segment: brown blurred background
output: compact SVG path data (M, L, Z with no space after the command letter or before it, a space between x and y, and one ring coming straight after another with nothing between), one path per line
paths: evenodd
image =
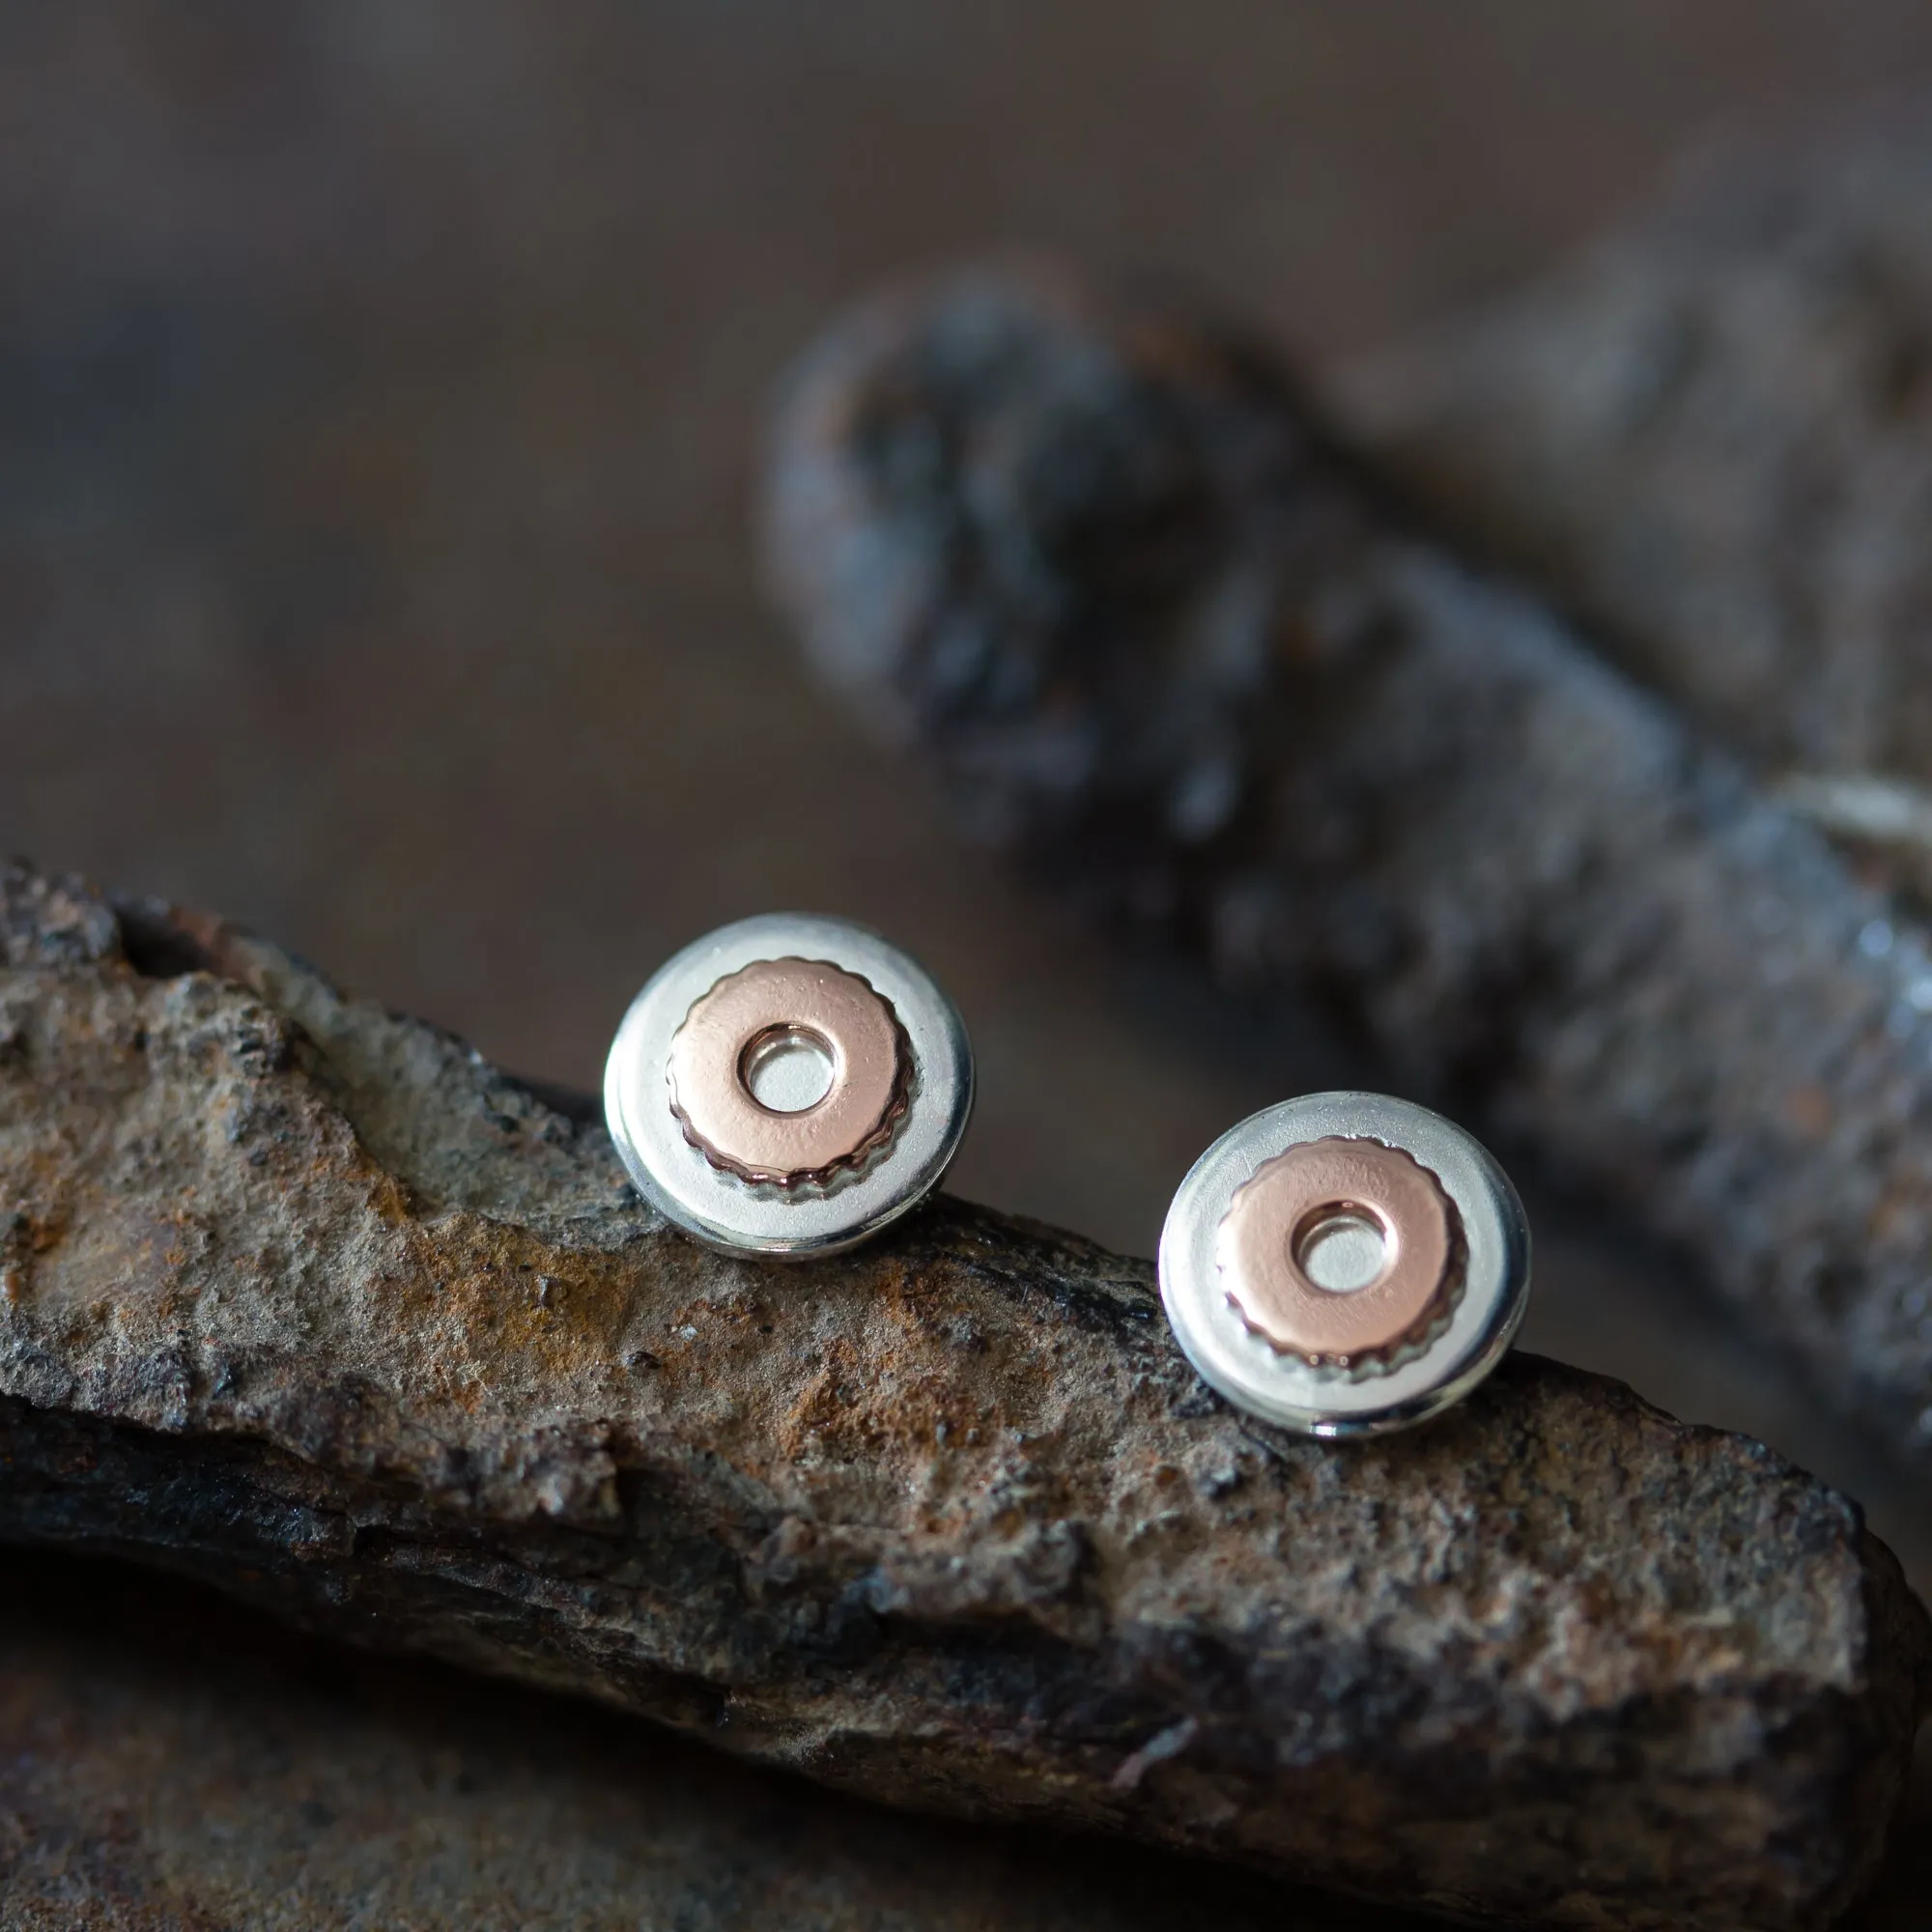
M1318 363L1362 354L1514 282L1662 190L1671 172L1715 144L1792 138L1932 68L1932 11L1919 0L1333 0L986 4L336 0L0 8L0 843L116 885L226 912L307 952L355 988L449 1024L511 1067L588 1087L626 998L666 952L720 920L774 905L839 910L884 926L935 966L964 1006L981 1052L983 1103L956 1185L1146 1253L1178 1175L1223 1124L1286 1091L1374 1075L1306 1014L1236 1008L1160 959L1124 960L950 837L931 788L872 748L807 682L758 593L751 530L761 409L786 360L837 306L880 274L1010 239L1187 274ZM1681 1411L1749 1428L1866 1492L1901 1542L1915 1535L1871 1469L1741 1340L1690 1321L1672 1265L1548 1203L1533 1345L1622 1373Z
M1012 238L1186 273L1314 358L1354 355L1509 283L1635 205L1700 146L1805 129L1872 87L1932 71L1932 11L1919 0L1367 0L1043 4L331 0L106 5L0 8L0 839L45 864L230 913L306 952L355 987L447 1023L512 1066L588 1087L626 997L664 952L720 919L777 904L834 908L890 927L953 985L981 1043L985 1100L961 1187L1147 1252L1172 1179L1232 1114L1281 1085L1215 1007L1117 964L950 839L921 781L872 752L805 681L757 593L750 524L761 407L785 361L836 306L881 273Z
M1932 76L1932 9L1919 0L1037 0L1025 8L964 0L13 0L0 20L0 847L239 918L309 954L353 987L450 1025L511 1067L587 1088L624 1002L663 953L720 920L776 905L842 911L882 925L934 966L965 1008L980 1052L983 1104L957 1187L1147 1253L1179 1174L1236 1116L1294 1089L1377 1076L1310 1014L1226 1002L1173 961L1122 956L952 838L931 788L871 747L807 681L758 594L751 531L761 410L785 361L837 306L882 273L1013 239L1189 276L1319 364L1359 355L1519 280L1661 192L1673 170L1715 146L1808 134L1873 92ZM1533 1193L1542 1252L1531 1345L1627 1376L1669 1407L1755 1432L1861 1493L1922 1584L1932 1577L1932 1526L1891 1470L1699 1301L1695 1283L1577 1205Z

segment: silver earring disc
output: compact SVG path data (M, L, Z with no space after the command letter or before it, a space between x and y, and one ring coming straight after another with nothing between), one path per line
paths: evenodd
M855 1246L913 1207L936 1186L960 1145L973 1107L974 1070L967 1031L951 1002L918 963L865 926L821 915L769 914L712 931L667 961L639 992L619 1027L606 1066L606 1116L612 1140L638 1191L685 1233L721 1251L800 1259Z
M1334 1093L1301 1096L1262 1111L1230 1129L1202 1155L1177 1191L1161 1235L1158 1277L1174 1335L1200 1375L1230 1401L1264 1420L1319 1437L1380 1434L1422 1421L1464 1397L1504 1354L1526 1308L1530 1275L1530 1235L1520 1202L1503 1170L1470 1134L1427 1108L1381 1094Z

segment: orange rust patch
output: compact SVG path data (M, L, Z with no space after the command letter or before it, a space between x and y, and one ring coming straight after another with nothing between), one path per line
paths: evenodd
M43 1216L26 1215L23 1243L28 1252L35 1255L43 1255L52 1251L63 1240L69 1225L69 1216L63 1211Z
M929 1456L935 1440L962 1438L969 1426L985 1427L988 1420L967 1406L952 1383L929 1363L899 1363L860 1350L840 1336L822 1344L816 1363L775 1422L781 1456L793 1461L813 1453L875 1461Z
M400 1227L412 1217L406 1190L392 1175L372 1161L368 1204L371 1211L387 1226Z
M447 1364L442 1383L451 1400L469 1409L479 1404L493 1363L516 1366L562 1388L585 1373L611 1367L620 1336L633 1312L634 1293L629 1274L595 1259L556 1249L523 1230L468 1215L441 1217L433 1228L412 1218L403 1221L399 1256L384 1276L384 1296L393 1303L392 1323L400 1334L424 1327L459 1331L465 1345Z
M69 1226L69 1213L63 1208L50 1211L29 1209L17 1210L10 1216L0 1211L0 1297L9 1307L19 1305L26 1293L33 1263L57 1249Z
M1833 1116L1832 1101L1826 1091L1814 1082L1791 1089L1784 1096L1781 1112L1785 1123L1802 1137L1811 1140L1822 1138L1832 1127Z
M1916 1186L1894 1182L1884 1189L1873 1206L1866 1222L1868 1238L1875 1242L1887 1242L1899 1237L1918 1238L1932 1210L1932 1198Z

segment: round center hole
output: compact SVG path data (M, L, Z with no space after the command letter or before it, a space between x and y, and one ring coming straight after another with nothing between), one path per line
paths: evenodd
M1371 1209L1348 1203L1334 1203L1318 1208L1304 1219L1293 1241L1293 1258L1304 1275L1318 1288L1332 1293L1348 1293L1366 1288L1380 1275L1388 1259L1386 1231Z
M807 1028L774 1028L753 1040L747 1049L742 1062L742 1078L747 1089L759 1105L774 1114L805 1113L822 1100L830 1090L834 1074L833 1051L828 1041Z

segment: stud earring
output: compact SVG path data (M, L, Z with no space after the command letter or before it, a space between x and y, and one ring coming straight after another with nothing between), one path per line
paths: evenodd
M766 914L723 927L681 951L659 969L632 1003L606 1063L605 1098L609 1131L639 1192L685 1233L721 1251L800 1259L852 1247L915 1206L937 1184L957 1150L972 1108L974 1074L970 1044L959 1014L929 976L906 955L865 927L833 918Z
M1530 1246L1526 1217L1506 1174L1469 1134L1428 1109L1388 1096L1341 1092L1298 1097L1260 1112L1224 1134L1200 1158L1177 1191L1161 1235L1158 1278L1175 1337L1201 1376L1237 1406L1270 1422L1324 1438L1378 1434L1421 1422L1463 1398L1495 1367L1520 1324L1528 1296Z

